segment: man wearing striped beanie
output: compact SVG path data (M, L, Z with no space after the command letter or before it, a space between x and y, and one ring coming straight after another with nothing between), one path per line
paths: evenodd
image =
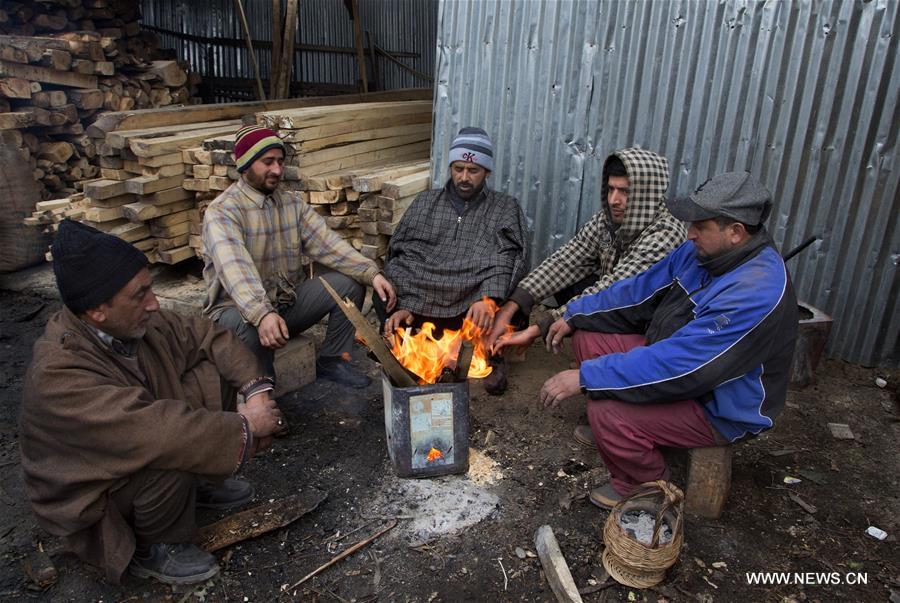
M449 156L450 178L444 187L419 194L401 219L391 239L385 273L397 289L398 303L393 314L374 298L374 305L388 335L401 326L419 327L427 321L437 326L435 335L440 336L444 329L459 329L467 318L486 333L490 333L497 301L502 302L513 290L526 271L527 230L524 216L516 198L487 188L486 179L494 171L494 144L482 128L467 127L462 129L450 145ZM502 393L506 388L505 364L499 358L491 360L494 370L485 382L485 389L490 393Z
M361 308L365 285L371 285L379 299L391 309L395 302L394 290L373 261L364 257L328 227L323 217L318 214L295 192L282 190L279 186L284 175L285 145L273 130L252 124L236 132L234 151L235 163L241 178L220 194L207 208L203 219L202 250L207 297L204 312L217 323L234 331L264 365L268 375L275 376L274 351L287 345L289 339L329 316L326 336L316 364L317 376L356 388L366 387L371 379L349 365L355 329L318 279L309 279L303 261L304 256L330 269L321 275L343 297L349 297Z

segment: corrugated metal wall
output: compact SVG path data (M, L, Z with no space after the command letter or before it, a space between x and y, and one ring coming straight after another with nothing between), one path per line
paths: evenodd
M193 70L206 77L226 78L253 78L254 74L245 45L245 40L233 0L143 0L142 25L159 34L162 47L175 49L178 58L190 61ZM432 77L435 61L435 43L438 0L359 0L360 21L364 32L369 31L376 45L392 53L414 53L417 57L403 56L399 58L403 63ZM353 22L342 0L300 0L296 44L319 45L353 50L354 46ZM295 81L328 84L336 87L355 88L359 77L355 53L306 50L298 48L295 54ZM264 43L255 47L262 78L266 81L271 66L272 4L269 0L242 0L252 39ZM431 83L379 55L377 59L382 90L427 86ZM209 41L204 38L227 38L229 45ZM366 62L371 64L365 32L362 43L366 49ZM188 39L164 31L178 32L198 39ZM282 0L282 12L286 2Z
M499 152L493 186L518 196L533 227L533 259L539 260L564 243L598 208L598 179L605 155L617 148L639 144L669 157L672 178L668 194L687 194L709 176L729 170L748 169L773 191L777 205L768 226L781 249L789 249L814 234L823 238L789 263L800 297L835 315L829 355L864 364L900 365L900 309L898 305L900 250L900 157L897 152L900 81L898 4L895 0L754 2L748 1L441 1L438 25L438 49L433 160L443 166L451 137L461 125L481 125L493 136ZM435 174L436 183L446 177L446 171Z

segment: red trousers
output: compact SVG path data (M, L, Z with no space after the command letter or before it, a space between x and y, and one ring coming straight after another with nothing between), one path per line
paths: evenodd
M640 483L669 478L669 471L658 447L692 448L720 445L722 443L698 402L693 400L658 402L628 403L616 400L591 400L587 404L587 416L601 456L610 473L612 486L619 494L630 495ZM643 336L597 333L578 330L572 337L573 350L579 363L610 353L622 353L647 344Z

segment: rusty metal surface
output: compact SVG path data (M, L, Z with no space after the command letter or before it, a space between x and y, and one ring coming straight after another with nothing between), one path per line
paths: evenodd
M481 125L493 136L497 149L493 186L519 197L533 230L532 259L538 261L560 246L598 209L599 177L605 155L622 146L639 145L666 154L672 167L669 195L688 193L712 174L746 168L773 190L776 207L767 225L780 249L788 250L814 234L822 238L789 262L799 297L835 316L828 355L867 365L900 366L900 280L897 276L900 263L900 161L896 147L900 120L899 3L893 0L760 2L747 0L691 1L562 0L550 2L470 0L466 2L444 0L439 8L433 149L436 183L443 181L449 142L460 126Z

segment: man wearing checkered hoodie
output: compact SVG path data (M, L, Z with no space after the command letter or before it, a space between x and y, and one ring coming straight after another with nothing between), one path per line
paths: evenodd
M609 155L604 164L600 190L601 208L570 240L521 280L499 312L495 321L491 342L495 342L505 331L516 312L529 315L535 303L552 296L560 308L541 321L543 337L553 319L560 316L570 301L605 289L617 282L645 271L684 241L686 234L685 225L671 215L664 204L664 195L669 183L667 159L651 151L638 148L626 148Z

